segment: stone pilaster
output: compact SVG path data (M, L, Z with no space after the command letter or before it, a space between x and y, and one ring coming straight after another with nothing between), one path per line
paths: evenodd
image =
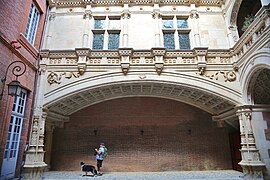
M46 113L44 112L43 111L42 115L34 115L33 118L31 134L30 133L29 148L27 152L26 151L26 156L25 163L23 171L23 176L25 180L37 180L41 179L42 174L44 171L47 165L44 161L44 152L45 154L44 147L44 133L45 125Z
M199 15L197 11L198 10L191 10L190 15L191 22L192 26L193 33L195 41L194 47L200 47L201 45L201 41L199 31L199 25L198 18L199 20Z
M230 35L230 39L229 39L231 42L231 44L235 44L238 40L239 38L238 29L237 31L237 26L232 26L232 25L228 27Z
M121 17L123 21L122 27L123 31L123 33L121 34L123 34L121 47L128 47L128 19L130 19L131 15L129 11L129 9L128 4L124 4L124 9L121 15Z
M90 22L92 18L91 5L87 5L86 8L85 12L83 16L84 20L84 31L83 38L82 47L84 48L88 48L89 46L89 41L90 31L91 33L90 28Z
M53 32L50 30L54 28L54 26L56 15L56 7L53 7L48 15L48 18L45 20L47 21L46 26L47 24L45 35L43 47L45 49L49 48L49 47L51 43L52 35L51 33Z
M265 168L265 164L261 162L260 158L259 151L256 146L253 132L251 123L252 119L252 113L250 109L246 107L242 106L244 107L239 107L236 113L237 117L238 115L240 128L241 144L241 150L242 159L240 163L238 163L242 166L244 175L244 179L249 179L247 180L256 179L263 179L263 169Z
M40 62L39 74L37 90L35 105L31 127L31 130L29 140L29 146L27 152L26 150L26 154L25 163L23 169L23 176L25 180L29 179L33 180L37 179L41 179L41 176L43 172L47 165L44 161L44 138L45 122L47 114L42 107L43 103L45 87L47 83L46 80L46 76L45 78L46 72L47 64L49 60L49 52L48 50L44 50L40 53L42 58Z
M160 13L159 4L154 4L154 11L152 13L152 18L154 19L155 23L155 47L162 47L161 42L161 35L160 20L162 18L162 14Z
M45 153L46 151L45 155L44 160L47 165L47 170L50 170L51 166L51 155L52 149L53 137L53 133L55 128L54 124L46 122L46 130L45 137L46 141L45 146Z

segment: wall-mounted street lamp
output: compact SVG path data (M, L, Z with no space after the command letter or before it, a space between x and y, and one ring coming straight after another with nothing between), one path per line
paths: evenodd
M0 99L1 101L3 96L5 83L6 81L7 73L10 67L11 67L14 63L15 65L12 70L12 74L16 76L16 80L14 80L8 84L8 95L14 96L18 96L24 88L17 79L18 79L18 77L24 74L26 70L26 65L21 61L15 61L10 64L9 65L6 70L5 75L1 80L2 86L2 87L0 95ZM16 64L17 63L17 66Z

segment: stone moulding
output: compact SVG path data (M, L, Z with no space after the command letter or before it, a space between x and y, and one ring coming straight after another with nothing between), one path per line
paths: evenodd
M232 82L236 80L236 75L234 72L234 62L232 59L232 53L228 50L209 50L205 46L200 48L196 48L192 50L168 50L164 48L153 48L149 50L134 50L131 48L120 48L117 50L97 51L86 48L76 48L75 50L55 51L51 51L45 50L41 52L43 58L42 61L44 65L48 69L49 73L47 77L48 84L53 84L55 83L60 84L62 80L62 76L68 79L73 77L78 78L83 75L85 71L90 71L91 67L101 66L105 68L108 66L119 66L125 76L129 71L130 67L134 66L135 67L141 66L146 67L149 71L149 66L153 66L158 75L161 74L165 66L169 69L171 65L175 68L183 69L183 65L190 67L194 69L198 69L198 74L211 79L212 80L218 80L218 76L222 74L225 78L225 82ZM215 73L213 75L205 72L209 70ZM77 65L77 71L75 70ZM225 67L220 67L220 65Z
M222 6L225 2L225 0L175 0L50 0L49 3L50 7L80 7L88 5L97 6L123 6L121 5L127 4L131 6L140 5L152 5L156 4L163 5L183 5L188 6L192 4L194 4L197 6L218 6L218 7Z

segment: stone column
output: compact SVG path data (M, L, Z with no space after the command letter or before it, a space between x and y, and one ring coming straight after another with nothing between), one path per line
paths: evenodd
M191 10L190 15L192 28L194 37L194 47L199 47L201 46L201 42L199 30L199 23L198 18L199 20L199 15L197 11L198 10Z
M152 18L154 19L155 23L155 47L162 47L161 42L161 35L160 20L162 17L161 12L160 14L159 4L154 4L154 10L152 14Z
M23 176L25 180L30 180L41 179L42 174L47 165L44 161L44 138L45 122L47 114L42 107L43 105L43 96L45 88L46 83L47 85L45 74L46 76L46 66L48 59L49 61L48 55L49 57L49 51L45 51L41 52L42 59L40 63L40 74L39 74L37 90L35 106L33 115L31 131L30 132L29 143L29 147L26 153L25 163L23 169Z
M121 15L123 21L122 30L123 30L122 35L122 44L120 46L125 48L128 47L128 20L130 17L130 13L128 9L128 4L124 4L124 9Z
M87 48L91 47L89 45L90 27L91 25L90 21L92 17L91 6L92 5L87 5L86 8L83 18L84 18L84 30L83 39L82 46L83 48Z
M257 149L251 123L252 119L252 113L250 109L244 106L236 108L238 109L236 113L239 119L240 130L241 144L241 153L242 159L240 163L238 163L242 166L244 175L244 179L250 180L255 179L263 179L263 169L265 168L265 164L261 162L259 154L259 150Z

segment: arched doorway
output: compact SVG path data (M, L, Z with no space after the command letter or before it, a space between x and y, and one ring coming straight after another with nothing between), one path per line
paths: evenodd
M203 170L232 169L229 139L229 129L225 126L221 128L216 126L212 119L211 114L197 108L184 103L168 99L153 97L144 97L126 97L102 102L85 108L70 115L69 121L65 124L64 128L55 128L52 150L53 161L51 163L52 170L79 170L79 162L84 161L90 163L95 163L94 148L101 142L105 142L109 150L109 156L105 161L104 171L150 171L195 170Z

